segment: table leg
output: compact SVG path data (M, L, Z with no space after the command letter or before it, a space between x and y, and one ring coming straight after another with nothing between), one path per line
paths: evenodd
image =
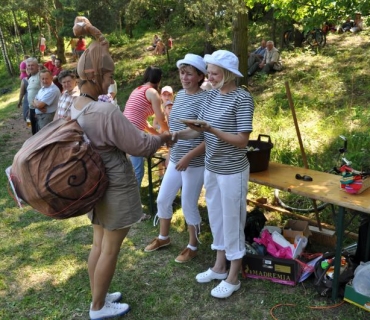
M339 285L339 281L341 262L342 245L343 241L344 233L344 222L345 208L343 207L339 207L339 211L337 215L336 227L337 239L335 254L334 265L334 271L332 289L332 300L335 301L338 297Z
M153 190L152 171L152 157L148 157L147 159L148 179L149 198L149 205L150 213L153 214L154 214L154 207Z
M370 221L368 224L367 236L366 245L365 258L364 256L365 260L364 262L366 262L370 260Z

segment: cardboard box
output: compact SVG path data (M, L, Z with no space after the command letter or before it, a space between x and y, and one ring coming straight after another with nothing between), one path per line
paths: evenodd
M364 295L355 291L351 284L347 284L345 288L345 291L344 300L361 308L369 312L370 312L370 297Z
M283 234L284 238L288 240L290 243L294 244L294 240L297 235L304 236L308 239L311 234L311 230L310 232L308 221L296 220L288 220L285 226L284 225Z
M277 258L270 256L264 256L249 254L247 253L242 260L242 277L247 278L262 279L286 285L290 285L293 286L297 284L299 280L302 273L302 267L297 261L289 259L285 259Z

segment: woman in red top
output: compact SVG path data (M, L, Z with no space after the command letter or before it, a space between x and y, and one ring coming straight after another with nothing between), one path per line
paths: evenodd
M158 135L158 132L149 124L147 120L149 116L155 115L163 131L169 131L168 126L163 112L161 108L161 99L158 91L162 75L161 69L153 66L149 66L144 73L144 84L133 90L127 102L123 113L131 123L135 125L139 129L154 135ZM139 187L140 187L144 174L144 158L131 156L130 158L134 168Z
M77 42L75 50L77 55L79 59L83 53L86 49L86 43L85 39L81 36L80 36L78 41Z

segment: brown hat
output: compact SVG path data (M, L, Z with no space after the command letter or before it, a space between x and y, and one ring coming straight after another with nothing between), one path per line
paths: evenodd
M84 52L78 62L77 69L78 74L81 80L95 80L100 89L103 80L103 76L105 73L114 71L114 63L109 53L109 46L108 42L102 34L101 31L94 27L86 17L78 16L75 20L73 31L75 36L89 35L95 38L95 39Z

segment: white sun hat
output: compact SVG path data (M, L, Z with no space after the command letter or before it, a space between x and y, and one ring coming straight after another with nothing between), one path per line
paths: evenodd
M229 51L225 50L218 50L214 52L211 55L207 54L204 57L204 61L208 64L212 64L218 66L227 70L239 77L243 77L243 74L240 73L238 69L239 67L239 61L236 55L233 53Z
M185 55L184 59L178 60L176 64L177 67L179 68L181 64L186 64L190 65L194 67L204 74L206 75L207 73L206 65L203 58L201 56L194 54L193 54L190 53Z
M166 86L161 89L161 93L167 92L171 94L173 94L173 90L171 86Z

